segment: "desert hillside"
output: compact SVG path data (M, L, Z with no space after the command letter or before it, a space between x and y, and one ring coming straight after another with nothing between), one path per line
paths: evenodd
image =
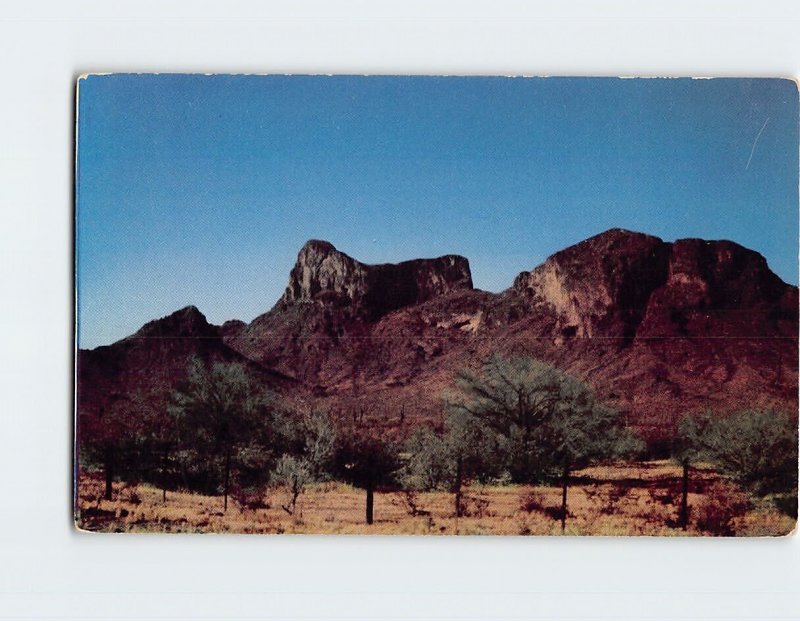
M341 252L328 242L311 240L300 251L284 294L272 309L248 323L232 320L217 328L192 306L151 322L135 334L109 346L78 353L78 412L97 411L121 400L135 399L141 409L163 408L171 389L185 377L190 358L243 362L271 389L291 400L316 403L336 416L366 415L375 428L403 435L422 421L441 419L441 397L460 368L481 366L493 353L538 358L586 382L604 402L623 412L626 421L654 444L670 436L682 415L710 409L720 413L753 406L797 410L798 289L778 279L760 254L729 241L681 240L671 243L643 234L614 228L556 253L540 265L520 274L507 290L496 294L474 289L468 259L455 255L406 261L398 264L366 265Z

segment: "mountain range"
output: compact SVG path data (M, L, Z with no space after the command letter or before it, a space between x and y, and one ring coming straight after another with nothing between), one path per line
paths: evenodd
M602 400L623 412L627 421L654 444L667 439L683 414L709 409L719 413L756 407L798 410L798 289L775 276L761 255L733 242L686 239L670 242L639 233L614 228L554 254L542 264L518 275L506 290L496 294L474 289L468 259L455 255L378 265L363 264L324 241L309 240L300 251L285 291L273 308L248 323L233 320L216 327L193 305L144 325L138 332L111 345L77 352L78 414L127 400L143 408L164 408L170 392L186 375L191 358L242 363L267 387L292 403L327 409L332 415L364 418L379 432L402 434L425 421L441 425L443 397L459 368L477 368L493 354L536 357L588 383Z

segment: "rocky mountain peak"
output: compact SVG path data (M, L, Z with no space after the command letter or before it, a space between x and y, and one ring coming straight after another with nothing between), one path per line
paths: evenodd
M600 334L612 337L630 337L644 314L650 294L666 282L671 245L656 237L620 229L611 229L552 255L541 265L518 276L513 285L513 291L530 299L532 304L541 304L551 307L560 318L559 330L566 336L590 337Z
M311 240L304 245L298 255L297 261L290 273L289 283L277 306L282 308L299 303L316 303L328 306L350 309L352 315L369 320L375 320L393 310L422 302L458 290L473 288L468 259L457 255L448 255L431 259L417 259L396 264L367 265L339 251L329 241Z
M643 330L650 336L682 334L690 324L689 317L703 318L704 324L695 326L698 333L715 334L738 330L749 335L756 326L741 326L733 317L745 317L760 322L753 313L759 309L769 309L770 320L783 320L791 308L796 309L797 288L786 286L769 268L760 254L728 240L682 239L670 244L654 236L618 229L611 229L552 255L541 265L517 277L511 291L527 299L532 306L548 306L558 316L558 330L563 336L621 338L631 338ZM725 327L716 320L724 317Z
M669 285L681 286L682 292L689 302L700 297L705 303L718 309L757 305L765 301L772 302L784 292L785 285L769 268L763 255L730 241L708 241L700 239L681 239L673 244L669 272Z
M138 339L143 338L194 337L218 337L218 329L209 323L204 315L195 306L189 305L167 316L151 321L146 324L130 338Z
M334 245L326 241L313 239L306 242L299 251L297 261L298 264L311 264L318 263L332 256L351 258L338 251Z
M286 304L326 299L337 304L346 304L353 300L359 290L363 288L366 277L366 266L338 250L329 242L318 240L310 240L300 250L295 264L290 273L289 282L280 302Z

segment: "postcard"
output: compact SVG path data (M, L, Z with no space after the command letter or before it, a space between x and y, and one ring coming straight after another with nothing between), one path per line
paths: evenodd
M777 536L792 533L798 514L798 88L784 79L653 79L399 76L91 74L77 82L75 275L76 299L75 523L82 530L106 532L649 536Z

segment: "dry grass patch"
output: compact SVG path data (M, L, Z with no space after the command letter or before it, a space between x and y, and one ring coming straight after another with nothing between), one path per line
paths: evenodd
M455 518L453 495L445 492L376 492L374 525L365 524L365 491L340 483L321 483L308 486L299 498L294 516L281 509L286 493L279 489L268 490L253 509L231 503L224 513L222 497L170 491L162 502L162 491L148 484L115 484L114 501L103 500L103 481L99 475L84 473L79 480L77 525L86 530L110 532L297 533L330 534L541 535L561 535L559 516L562 490L554 486L470 486L466 491L466 516ZM577 472L569 489L566 535L637 535L660 536L726 534L706 532L697 526L700 510L716 500L705 493L720 489L720 477L706 467L692 472L689 503L692 510L689 530L685 532L676 526L680 496L680 468L666 460L639 464L618 464L592 467ZM795 521L763 502L730 516L730 534L757 536L785 535L793 530Z

